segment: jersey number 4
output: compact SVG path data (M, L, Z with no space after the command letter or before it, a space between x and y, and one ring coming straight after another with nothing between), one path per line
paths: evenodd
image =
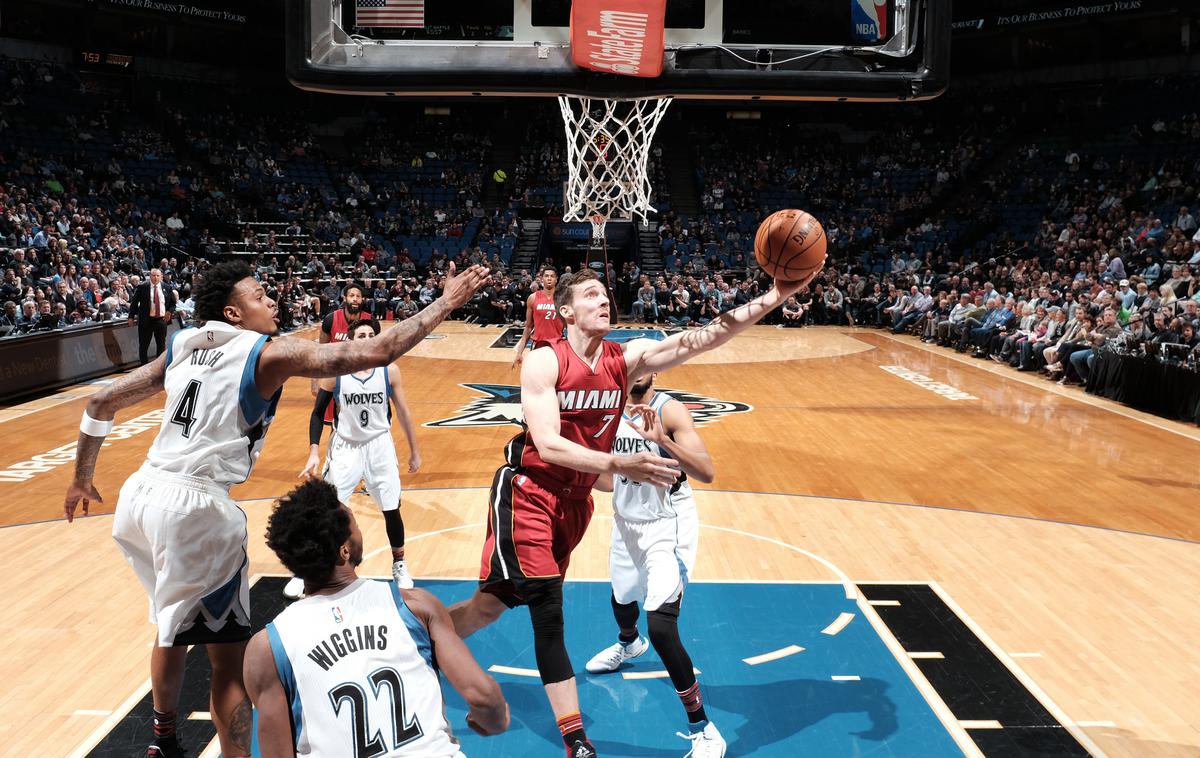
M352 733L356 758L370 758L397 750L402 746L419 738L424 734L416 715L408 718L405 713L405 700L403 683L398 673L393 668L385 667L375 671L368 677L374 698L378 700L385 685L388 689L392 708L392 726L393 738L391 748L387 745L380 730L370 733L367 717L367 693L359 684L351 682L341 684L328 692L336 716L340 716L344 705L349 709L353 729Z
M198 405L198 398L202 383L198 380L191 380L186 387L171 416L171 423L181 426L181 433L184 438L189 438L193 427L196 421L196 412Z

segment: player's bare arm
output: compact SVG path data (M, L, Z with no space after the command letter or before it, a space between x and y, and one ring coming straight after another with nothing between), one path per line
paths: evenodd
M715 477L715 467L705 444L696 431L692 416L678 400L671 400L663 405L661 413L657 413L648 406L634 406L634 410L642 416L642 426L634 428L643 438L656 443L678 461L682 470L691 478L704 483L711 483Z
M783 303L786 299L808 283L818 272L814 271L807 280L788 282L776 281L775 286L766 293L745 304L720 315L702 328L679 333L661 341L645 339L633 340L623 345L631 384L634 377L656 372L661 372L681 364L700 354L715 349L760 320Z
M670 486L678 476L677 463L646 452L631 456L615 456L607 452L591 450L562 437L559 403L555 387L558 371L557 357L553 350L534 350L523 364L521 379L523 412L529 432L543 460L549 463L584 472L599 474L617 474L627 479L663 486Z
M410 452L408 468L409 473L415 473L419 470L421 463L421 455L415 425L403 389L400 369L393 365L389 374L392 403L395 408L400 425L403 430L407 440Z
M162 391L166 368L166 355L160 355L155 360L106 386L90 398L85 413L87 417L110 426L116 412L142 401ZM69 522L73 521L75 511L81 501L83 514L87 515L92 501L103 502L93 483L94 469L106 432L97 436L81 431L77 442L74 479L68 489L64 504L64 514Z
M341 376L391 363L413 348L454 310L466 303L487 278L488 270L481 266L472 266L460 274L455 275L455 266L451 264L442 296L416 315L396 324L373 339L321 344L296 338L284 338L272 341L263 349L257 368L257 384L261 393L269 397L293 375L319 378Z
M295 758L294 744L291 732L290 707L276 668L266 629L255 635L248 644L244 656L243 673L245 688L257 712L258 720L258 736L260 755L264 758Z
M332 401L332 395L336 385L335 380L327 378L313 381L317 387L317 391L312 412L310 416L309 435L309 454L304 468L298 478L315 478L319 477L320 457L320 441L324 425L324 418L326 410Z
M535 307L535 294L528 295L526 303L526 318L524 327L519 339L514 349L516 353L513 362L513 367L519 366L522 362L524 349L534 329Z
M426 591L418 589L401 590L406 606L427 626L440 670L469 706L467 722L471 729L484 736L500 734L509 727L509 709L497 682L482 670L462 640L455 631L447 609L438 599Z

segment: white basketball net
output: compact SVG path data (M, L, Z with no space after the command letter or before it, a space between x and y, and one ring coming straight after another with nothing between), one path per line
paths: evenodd
M564 219L568 221L591 221L593 228L593 239L603 239L605 222L611 218L631 218L635 216L646 222L648 212L657 212L650 202L652 189L648 174L650 147L656 130L672 98L654 98L634 100L617 100L562 95L558 97L567 139L568 174L564 199Z

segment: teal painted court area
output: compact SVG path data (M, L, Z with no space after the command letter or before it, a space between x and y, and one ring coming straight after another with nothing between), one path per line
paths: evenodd
M782 584L692 583L687 590L680 630L699 674L707 711L729 742L728 756L959 756L963 754L854 601L847 600L841 584ZM616 673L593 677L582 666L594 653L616 640L607 582L568 582L565 591L567 643L579 681L581 706L590 738L604 758L682 757L690 745L674 733L686 730L686 719L668 678L624 679L622 673L664 671L653 649ZM562 745L538 678L494 672L511 706L512 724L508 734L484 739L465 729L465 703L446 686L447 715L470 758L562 755ZM470 648L485 669L493 665L536 669L528 611L522 608L508 612L498 623L467 640ZM467 597L476 585L470 581L431 581L420 583L448 604ZM791 647L800 646L805 650L753 666L743 660ZM855 615L837 634L823 634L844 612ZM860 679L839 681L832 677L856 677Z
M666 334L662 330L656 329L639 329L613 328L605 337L606 340L618 343L624 343L636 339L646 338L660 341L666 338Z
M847 758L851 756L936 757L964 755L857 604L847 599L842 584L740 583L705 582L689 584L680 623L681 635L698 670L707 713L728 741L727 756ZM653 649L615 673L596 676L583 671L587 658L616 640L607 582L567 582L565 589L567 643L578 678L581 705L588 734L603 758L679 758L691 747L674 732L686 732L686 718L662 665ZM466 703L443 681L447 716L468 758L532 758L563 755L563 748L538 677L493 671L509 703L512 717L509 732L494 738L482 738L465 727ZM497 666L536 670L528 611L520 607L467 641L482 668ZM465 580L418 581L448 605L471 595L477 582ZM804 649L754 664L745 662L796 647ZM661 672L663 678L627 679L622 675ZM388 725L368 724L372 732ZM644 614L638 625L645 633Z

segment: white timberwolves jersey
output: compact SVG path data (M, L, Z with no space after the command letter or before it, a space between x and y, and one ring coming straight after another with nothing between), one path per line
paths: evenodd
M337 411L334 417L335 433L345 441L358 444L367 442L390 431L391 411L389 403L390 389L388 370L387 366L373 369L366 378L361 379L353 375L340 376L337 380L334 392L334 400Z
M181 330L168 339L164 383L167 400L160 430L147 456L148 463L161 471L209 480L226 487L246 481L257 459L267 430L274 416L281 389L269 400L262 399L256 384L256 368L259 354L269 338L259 333L236 328L223 322L211 321L200 327Z
M675 517L682 508L694 507L691 488L683 472L673 487L661 487L627 480L619 476L614 477L613 503L616 515L628 521L642 522ZM634 428L642 425L641 416L632 418L623 412L612 450L612 454L631 456L643 452L647 452L667 458L673 457L658 445L642 438ZM657 392L650 405L661 416L663 406L672 399L667 393Z
M431 643L425 626L409 610L394 583L360 579L336 594L310 596L289 606L266 626L277 670L291 709L294 740L298 756L347 756L447 758L460 752L446 720L439 678L433 666Z

